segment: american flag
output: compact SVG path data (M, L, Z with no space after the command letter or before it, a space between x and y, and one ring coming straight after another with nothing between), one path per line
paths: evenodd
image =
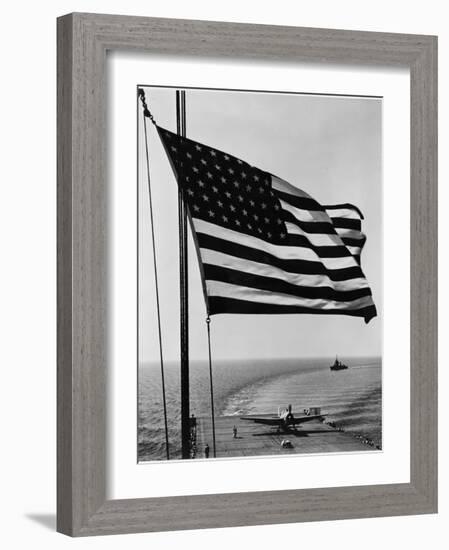
M368 283L360 267L360 254L366 239L361 230L362 214L354 205L348 204L322 206L308 194L278 177L253 166L232 155L178 135L158 126L158 132L186 201L199 259L208 313L269 314L303 313L316 314L340 314L363 317L367 323L377 314Z

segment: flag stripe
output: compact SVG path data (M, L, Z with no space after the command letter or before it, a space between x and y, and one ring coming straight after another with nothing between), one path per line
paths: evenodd
M323 207L328 215L331 219L341 217L343 218L356 219L358 220L363 219L360 212L356 210L348 208L341 208L339 207L335 208L327 207ZM338 206L344 206L343 204Z
M366 241L366 236L361 234L360 238L353 238L342 236L341 237L342 242L347 246L345 247L352 246L356 246L362 248L364 245Z
M340 237L337 233L333 234L323 233L310 233L304 230L295 223L286 221L285 224L290 235L301 235L307 238L310 244L317 246L342 246L342 241ZM341 255L348 256L347 252Z
M365 238L357 239L346 238L339 235L328 235L320 234L308 235L294 224L286 223L289 233L288 243L283 246L295 246L309 248L314 251L317 256L321 258L349 257L353 254L350 249L357 248L359 254L366 240Z
M314 261L320 261L317 255L311 247L293 246L293 243L282 245L274 244L250 235L244 234L218 225L204 220L193 218L194 224L196 232L201 233L246 246L264 251L281 259L296 259ZM352 257L345 254L345 256L339 257L327 258L323 263L327 269L333 269L348 268L354 266ZM327 236L315 235L316 240L326 241ZM327 245L333 242L327 239Z
M223 297L263 303L268 304L276 304L290 306L300 306L310 308L317 308L325 310L329 309L336 310L355 310L366 307L372 304L372 300L371 296L366 296L354 300L343 302L325 299L316 299L299 297L294 295L257 288L253 288L214 280L207 280L207 287L209 296L219 296Z
M286 211L293 215L297 223L305 230L312 233L322 233L326 232L330 233L334 233L336 228L343 228L361 231L361 219L352 217L354 215L351 211L351 217L345 217L345 211L338 210L339 216L330 215L325 211L306 211L302 208L297 207L295 204L297 198L285 193L278 193L284 197L280 201L284 211Z
M296 217L301 221L318 221L325 222L331 220L334 226L345 227L361 230L361 225L360 220L364 219L362 214L358 208L348 204L337 205L335 208L329 205L323 207L316 201L308 196L292 194L281 190L281 186L284 182L277 178L278 182L276 186L273 184L282 203L287 203L295 208L297 212Z
M366 323L377 315L375 306L371 305L357 310L335 310L329 309L317 310L312 308L301 306L289 306L278 304L271 304L261 303L218 296L209 296L209 308L217 314L314 314L319 313L325 315L332 315L336 314L340 315L364 317Z
M320 258L333 258L351 256L347 246L334 244L322 245L315 245L309 240L308 236L303 234L291 233L289 236L288 243L284 246L291 246L309 248Z
M311 198L306 196L298 196L287 193L278 189L277 190L274 184L272 187L276 189L276 193L280 199L285 201L289 203L297 208L301 210L320 211L325 213L325 210L318 202Z
M298 210L290 205L285 201L281 201L283 217L284 221L294 223L299 227L306 233L311 234L336 234L336 231L329 217L328 216L326 222L321 221L317 221L305 222L300 219L295 215ZM326 214L323 212L324 216Z
M302 298L313 299L320 299L328 301L343 302L347 303L367 296L371 296L371 290L367 287L354 289L345 291L339 290L326 286L303 286L286 281L279 278L274 278L272 273L268 276L256 275L247 271L246 272L228 268L222 266L212 265L205 262L203 267L205 276L208 281L218 281L270 292L274 295L281 295L285 294Z
M247 258L243 259L233 255L229 255L218 251L205 248L201 248L201 256L204 264L208 264L216 266L222 266L231 269L259 275L266 276L268 272L271 277L280 279L295 285L313 287L330 287L337 291L349 291L355 288L369 288L367 281L363 278L345 280L341 281L334 281L326 275L312 275L301 273L294 273L278 268L274 266L252 261Z
M357 213L359 217L363 220L364 218L363 214L359 208L349 203L342 203L344 204L327 205L323 205L323 207L326 211L331 210L348 210L348 211Z
M359 219L355 219L339 217L331 217L332 223L335 228L343 228L350 229L358 231L361 231L361 220Z
M294 215L297 220L304 222L313 222L330 223L330 217L325 211L309 210L302 209L290 204L287 200L281 199L280 202L284 210L288 210Z
M364 234L359 231L354 230L350 229L338 228L337 233L342 240L343 242L343 239L352 239L356 241L360 244L361 241L365 242L366 238Z
M194 219L194 224L196 232L200 235L215 237L223 241L249 248L258 252L266 253L270 257L274 257L283 260L291 260L308 261L314 263L321 263L324 272L340 269L349 269L357 266L352 256L331 257L321 258L309 247L302 247L289 245L285 246L273 244L249 235L243 234L202 220ZM199 236L199 244L202 248L202 242ZM359 277L361 275L360 268L358 268ZM217 243L219 246L223 243Z
M361 251L361 249L360 247L348 246L347 248L351 253L354 256L359 256Z
M297 255L293 254L291 258L281 258L262 250L243 245L203 233L197 232L197 239L201 254L204 249L208 249L223 252L229 255L273 266L291 273L302 273L312 275L327 275L331 281L341 281L363 277L360 267L356 263L353 267L345 268L327 269L322 262L297 259Z

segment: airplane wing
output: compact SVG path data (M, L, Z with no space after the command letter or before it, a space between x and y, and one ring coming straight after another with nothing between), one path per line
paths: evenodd
M288 422L291 424L299 424L313 420L320 419L322 419L322 415L304 415L306 416L299 417L295 417Z
M281 420L279 417L251 417L247 416L249 417L240 417L241 420L252 421L256 423L259 423L267 425L279 425Z

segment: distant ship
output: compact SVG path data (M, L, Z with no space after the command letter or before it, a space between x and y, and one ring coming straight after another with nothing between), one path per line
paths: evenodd
M330 370L336 371L348 369L348 366L339 361L337 355L333 365L330 366Z

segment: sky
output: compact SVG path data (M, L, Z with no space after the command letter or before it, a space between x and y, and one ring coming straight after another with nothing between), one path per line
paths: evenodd
M362 318L339 315L218 315L211 317L212 351L214 359L296 358L333 356L337 353L340 357L381 356L382 343L382 99L376 98L310 95L240 91L186 90L186 137L229 153L302 189L322 204L353 202L364 213L362 229L368 237L362 255L362 268L371 287L378 314L367 326ZM179 290L177 184L155 128L148 123L151 192L153 202L164 357L166 361L179 361ZM159 361L159 352L146 161L142 114L139 107L138 171L139 221L139 362ZM206 313L196 253L189 234L189 343L191 360L207 359ZM147 102L158 125L176 132L175 88L145 87Z

